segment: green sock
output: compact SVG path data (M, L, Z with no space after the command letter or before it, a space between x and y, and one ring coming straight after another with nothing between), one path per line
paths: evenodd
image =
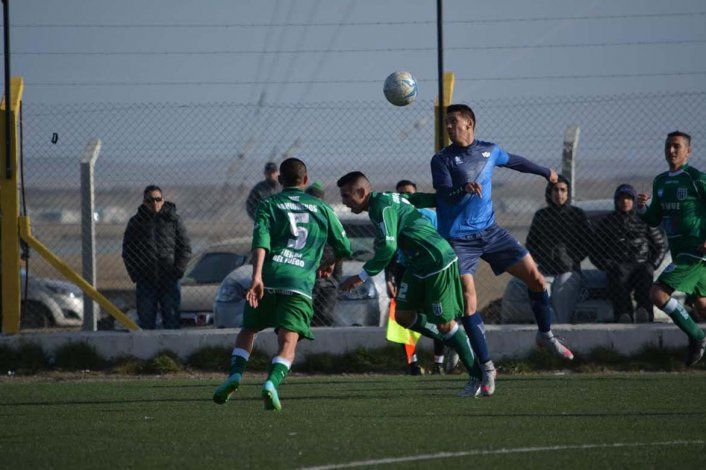
M243 375L249 358L249 354L246 350L239 348L235 348L232 353L229 374L229 376L238 373Z
M695 323L686 310L679 302L672 298L661 309L666 312L677 326L690 338L694 340L702 340L705 335L704 331Z
M290 362L283 358L276 356L273 360L270 366L269 372L267 380L271 382L275 387L278 387L280 383L284 380L288 373L290 368Z
M456 331L451 335L446 335L443 340L444 344L445 344L453 349L458 353L460 361L461 361L471 376L480 380L482 377L482 372L479 363L472 350L467 336L464 330L456 325Z
M436 325L427 322L427 318L425 314L421 313L418 313L415 322L408 329L418 332L427 337L443 341L443 336L439 332Z

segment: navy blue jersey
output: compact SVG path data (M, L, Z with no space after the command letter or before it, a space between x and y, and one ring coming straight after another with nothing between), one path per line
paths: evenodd
M481 231L493 225L495 221L492 199L492 175L494 166L508 167L519 171L537 174L548 178L551 170L539 166L518 155L509 154L493 143L475 140L469 147L463 147L453 144L443 149L432 158L431 165L433 185L437 192L437 205L438 231L444 238L461 238ZM464 186L470 182L480 183L482 187L482 196L465 193Z

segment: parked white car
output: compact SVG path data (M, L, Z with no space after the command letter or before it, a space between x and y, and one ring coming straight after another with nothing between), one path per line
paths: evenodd
M42 328L52 326L81 326L83 321L83 293L77 286L71 283L55 279L36 277L30 274L27 287L27 295L25 301L25 283L27 275L23 267L20 274L22 306L20 321L20 328Z

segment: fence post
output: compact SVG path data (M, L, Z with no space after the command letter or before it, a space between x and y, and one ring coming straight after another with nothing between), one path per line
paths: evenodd
M561 173L569 182L570 190L568 196L568 203L571 204L574 200L576 192L575 167L575 158L579 140L580 130L580 126L575 124L567 127L564 136Z
M94 166L101 148L101 139L94 139L87 144L81 160L81 222L82 244L82 271L83 277L96 289L95 248L95 227ZM83 331L96 331L99 307L89 296L83 295Z

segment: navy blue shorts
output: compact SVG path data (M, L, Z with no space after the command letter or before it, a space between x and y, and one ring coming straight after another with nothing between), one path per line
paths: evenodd
M489 263L495 275L499 275L506 271L509 267L515 264L529 253L526 249L504 229L495 224L484 230L467 236L463 238L453 238L448 240L458 257L460 274L475 274L480 257Z

